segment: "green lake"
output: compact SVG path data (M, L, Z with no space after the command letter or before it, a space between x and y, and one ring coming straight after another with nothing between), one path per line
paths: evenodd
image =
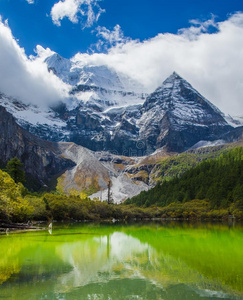
M116 224L54 224L52 232L44 231L21 233L12 233L0 236L0 299L32 300L37 299L57 299L61 300L72 299L97 300L140 299L157 300L227 299L243 299L243 226L235 224L203 224L171 223Z

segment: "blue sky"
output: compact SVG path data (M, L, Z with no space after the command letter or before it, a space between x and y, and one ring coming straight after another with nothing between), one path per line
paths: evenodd
M53 74L49 72L44 61L47 56L52 55L54 51L67 58L72 58L73 65L105 66L143 87L143 92L152 93L174 70L188 81L204 96L227 114L238 115L243 115L243 69L239 66L243 65L243 0L240 0L100 0L0 0L0 92L21 99L27 103L33 102L37 103L58 101L66 97L68 88L64 83Z
M33 51L37 44L47 47L67 58L71 57L78 52L87 52L92 44L97 42L96 30L97 26L105 27L111 31L115 25L119 24L125 36L134 39L145 40L154 37L159 33L177 33L178 30L189 26L189 20L194 19L198 19L204 21L210 18L213 13L218 21L222 21L228 18L230 14L243 10L243 5L242 0L168 0L105 0L97 2L100 8L105 10L100 16L97 21L87 28L83 28L81 24L82 19L79 15L79 23L72 23L67 17L60 21L62 26L58 26L54 24L50 14L52 7L59 1L55 0L35 0L33 4L29 4L26 0L0 0L0 13L5 21L7 18L10 27L15 38L19 40L19 45L25 49L27 55L33 54Z

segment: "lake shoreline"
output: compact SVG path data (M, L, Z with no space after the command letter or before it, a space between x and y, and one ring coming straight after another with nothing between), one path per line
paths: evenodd
M43 227L39 227L31 225L27 223L28 224L20 223L6 223L2 222L1 224L0 222L0 233L4 232L15 231L23 231L40 230L45 230L48 228Z
M124 223L155 222L161 223L168 222L168 223L173 222L183 222L196 223L200 222L205 223L215 222L224 223L233 223L237 222L241 223L243 220L230 216L227 218L203 218L194 216L193 218L166 217L139 217L119 218L121 219L109 218L104 219L102 218L93 219L79 220L72 219L58 220L52 220L53 224L58 223L58 224L62 223L67 224L84 223ZM8 223L0 222L0 234L8 232L34 231L43 230L48 230L48 223L50 222L44 221L34 221L30 224L26 223ZM34 224L39 225L43 224L43 227L37 226L32 225Z

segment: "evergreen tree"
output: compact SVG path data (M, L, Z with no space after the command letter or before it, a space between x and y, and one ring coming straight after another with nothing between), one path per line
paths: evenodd
M20 182L23 183L25 182L25 173L23 169L24 164L20 162L20 160L16 157L15 157L8 161L6 168L6 172L13 178L16 183Z
M138 206L143 206L147 207L152 205L165 206L169 205L171 203L184 203L196 199L206 199L210 204L212 209L225 208L229 207L234 202L241 207L241 203L243 202L243 148L238 146L237 148L230 150L226 153L224 153L217 158L204 161L193 168L185 172L184 174L169 181L165 181L161 180L162 184L158 184L152 189L142 193L125 202L125 204L134 204Z

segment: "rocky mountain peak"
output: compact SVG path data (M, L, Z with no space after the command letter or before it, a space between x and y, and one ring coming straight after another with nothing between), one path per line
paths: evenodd
M71 141L95 151L106 150L129 156L142 156L153 152L157 149L166 146L169 151L176 152L185 151L201 140L213 141L218 139L223 134L231 131L232 127L228 124L223 115L218 109L191 86L188 82L175 72L166 79L161 86L148 96L144 102L145 95L128 92L126 84L113 71L101 66L88 66L75 61L70 61L55 54L48 59L49 67L55 67L56 72L61 71L59 77L74 83L79 82L71 91L72 100L76 101L76 106L69 108L57 109L53 108L48 112L41 112L31 108L18 108L15 102L6 97L0 97L0 103L10 111L24 128L44 139L55 141ZM121 83L125 87L125 91L121 89ZM84 84L79 84L81 80ZM39 117L37 122L37 113Z
M167 80L164 80L163 84L165 84L167 82L174 82L176 80L183 80L183 79L178 73L174 71L170 76L165 79Z
M173 88L175 83L179 81L185 81L179 74L174 71L171 75L166 78L163 82L157 89L158 90L164 88Z
M64 75L70 72L71 64L70 60L67 59L61 56L57 53L54 53L54 54L50 56L45 59L45 63L47 64L49 72L50 71L54 71L52 72L63 80L62 75Z
M70 85L75 87L80 85L88 87L94 87L98 89L105 89L108 93L113 91L122 93L139 94L145 93L143 85L139 82L130 77L118 72L111 67L103 64L99 65L94 64L86 61L82 58L67 59L61 56L57 53L55 53L50 56L46 58L44 62L47 64L48 70L53 72L57 76L64 82Z
M159 105L161 109L172 111L183 111L191 113L190 117L193 117L197 111L198 114L200 109L202 111L206 109L212 113L220 114L221 118L224 114L209 101L200 94L197 90L193 88L189 82L188 82L175 72L172 73L162 84L162 85L155 90L145 101L144 106L146 110L150 109L154 106Z
M156 143L157 148L166 145L170 151L176 151L180 152L185 150L197 140L213 140L219 135L231 128L225 119L223 113L197 91L184 79L175 72L167 78L160 87L155 90L152 94L148 96L143 106L143 114L139 124L140 126L140 134Z

